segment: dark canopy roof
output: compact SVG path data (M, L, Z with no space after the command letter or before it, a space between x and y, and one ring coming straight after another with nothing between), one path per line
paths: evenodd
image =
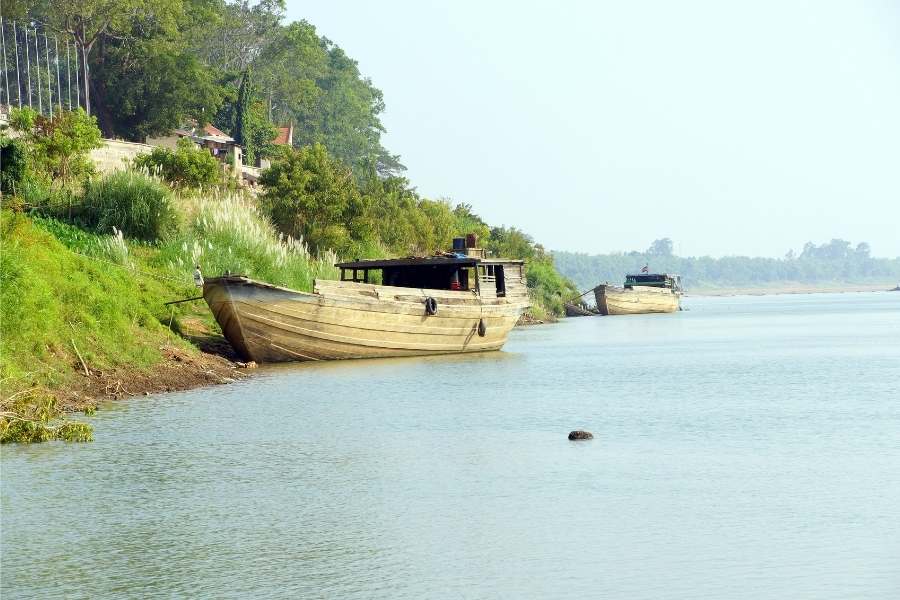
M480 259L473 257L439 256L431 256L433 257L415 258L383 259L361 260L344 262L335 264L336 267L347 269L380 269L394 267L431 266L473 266L479 263Z

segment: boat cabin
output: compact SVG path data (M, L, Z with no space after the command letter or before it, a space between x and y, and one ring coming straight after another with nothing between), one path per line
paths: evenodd
M527 301L527 291L523 260L485 258L481 256L469 256L462 254L448 254L428 257L414 258L359 260L335 264L341 270L341 281L378 284L388 286L422 289L472 291L482 298L503 298Z
M637 286L667 288L677 292L682 292L681 278L679 275L671 274L651 274L644 273L640 274L627 274L624 285L625 288L631 288Z

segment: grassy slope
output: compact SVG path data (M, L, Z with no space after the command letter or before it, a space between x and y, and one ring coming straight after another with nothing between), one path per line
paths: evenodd
M80 363L74 348L75 344L91 369L105 369L125 366L146 370L162 360L161 346L180 346L190 353L191 346L166 327L170 315L164 301L193 295L194 290L112 264L76 254L25 216L4 211L0 216L0 366L4 393L34 385L60 389L77 376Z

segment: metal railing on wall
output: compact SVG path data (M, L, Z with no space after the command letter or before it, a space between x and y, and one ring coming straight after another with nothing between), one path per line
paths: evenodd
M84 100L82 77L83 67L80 63L81 47L70 37L48 32L32 23L21 23L0 18L0 86L0 105L7 108L30 107L45 115L52 117L55 112L84 107Z

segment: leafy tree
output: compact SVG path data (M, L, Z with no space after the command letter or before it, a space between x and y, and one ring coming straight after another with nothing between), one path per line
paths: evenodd
M490 229L486 223L478 215L473 212L473 208L470 204L460 203L452 210L456 221L455 229L458 235L462 235L471 233L476 235L481 242L479 243L484 244L490 235Z
M664 257L672 256L674 245L670 238L661 238L663 239L658 239L653 242L646 252L647 256Z
M76 41L83 102L88 113L98 117L101 129L108 137L117 136L138 140L147 135L166 131L180 124L185 116L200 117L216 100L210 73L187 49L198 27L216 22L215 0L80 0L76 2L59 2L55 0L24 0L26 18Z
M360 180L365 179L371 166L382 176L396 174L404 169L398 158L385 150L380 141L384 128L378 117L385 107L382 93L360 74L357 63L346 55L342 49L326 38L318 36L314 27L305 20L282 28L272 42L262 52L254 68L269 94L268 101L274 119L296 122L294 135L296 146L323 143L331 154L350 166Z
M98 104L98 112L108 135L139 141L151 136L166 134L192 117L204 121L204 116L213 115L222 99L222 91L211 72L193 56L182 51L170 51L154 43L149 42L117 48L108 43L103 60L94 70L94 85L103 104Z
M80 0L76 2L60 2L53 0L34 0L28 3L27 16L53 30L70 36L78 44L85 106L89 115L92 111L92 86L91 66L98 48L109 39L127 40L138 23L169 31L175 30L183 14L184 2L177 0Z
M351 171L339 161L331 157L322 144L315 145L285 152L283 157L263 172L260 181L266 190L261 199L261 205L280 231L297 239L303 239L314 249L331 249L344 250L350 247L351 231L355 231L359 238L368 232L355 226L354 220L365 215L364 202Z
M249 70L241 82L240 89L227 91L225 100L216 114L215 123L235 138L244 148L244 161L248 164L254 164L257 157L267 157L272 155L274 148L272 143L278 132L266 116L264 103L256 97L255 87L249 79Z
M222 70L228 72L242 72L256 62L261 54L272 42L282 28L280 24L284 16L285 6L284 0L260 0L251 4L250 0L239 0L232 2L216 1L216 19L210 26L199 28L193 40L193 51L209 65L216 65Z
M11 110L10 124L13 128L21 133L28 149L28 159L34 170L55 181L66 183L84 178L93 172L93 165L89 157L90 150L101 146L101 134L94 118L89 116L80 108L74 111L55 112L52 118L41 115L32 109L26 107Z
M508 228L504 227L493 227L490 232L490 237L487 246L496 256L500 256L508 258L525 259L529 259L535 257L537 253L533 239L528 235L521 231L513 227Z

